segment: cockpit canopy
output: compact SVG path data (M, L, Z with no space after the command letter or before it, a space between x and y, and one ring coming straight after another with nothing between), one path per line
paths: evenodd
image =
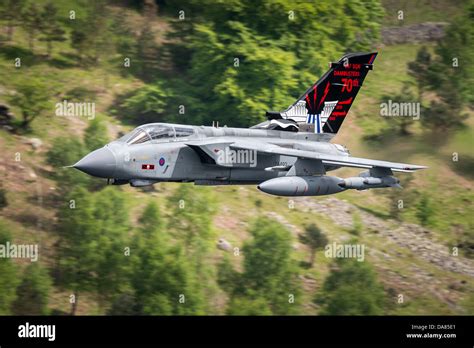
M175 126L163 124L148 124L136 128L136 129L116 141L125 142L129 145L141 144L152 141L154 142L169 141L174 140L177 138L183 138L192 136L195 133L193 128L184 126Z

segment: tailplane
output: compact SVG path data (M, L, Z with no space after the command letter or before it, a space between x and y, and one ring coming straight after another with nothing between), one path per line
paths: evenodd
M293 104L286 110L279 112L268 111L266 116L270 119L285 119L294 121L298 126L300 132L309 132L334 136L340 128L348 112L358 93L369 70L372 70L377 51L370 53L354 53L345 55L337 63L331 63L329 70L312 86Z

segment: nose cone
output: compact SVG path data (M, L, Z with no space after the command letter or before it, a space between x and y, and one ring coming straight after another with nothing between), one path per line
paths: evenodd
M281 196L303 196L308 195L308 188L309 188L307 180L303 177L298 177L292 176L288 177L284 176L286 177L281 177L270 179L259 184L257 188L263 192L274 195Z
M105 178L112 178L116 168L116 159L113 153L107 148L103 147L90 153L73 165L73 167L86 173L93 176Z
M285 180L282 181L277 178L276 179L271 179L263 182L258 185L257 188L261 191L269 194L276 195L287 195L287 182L285 186ZM282 178L287 180L288 181L289 178Z

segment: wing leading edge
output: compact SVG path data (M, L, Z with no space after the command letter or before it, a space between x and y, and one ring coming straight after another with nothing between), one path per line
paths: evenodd
M276 145L261 143L239 142L235 142L229 145L234 149L251 150L266 154L274 154L302 158L300 159L318 160L325 164L348 167L365 168L387 168L397 172L412 172L418 170L428 168L425 166L377 160L347 156L340 156L315 153L310 151L296 149L284 148Z

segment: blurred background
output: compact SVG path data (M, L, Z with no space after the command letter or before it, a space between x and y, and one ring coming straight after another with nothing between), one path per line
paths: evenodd
M288 0L195 0L183 1L1 0L0 5L0 245L38 244L39 260L0 257L0 315L47 314L256 315L331 315L474 314L474 220L473 216L474 148L473 88L474 84L474 1L422 0L407 1L379 0L292 1ZM329 61L336 61L347 52L377 50L379 54L356 102L334 142L346 145L354 156L425 165L430 169L415 174L399 175L404 190L394 189L346 192L328 197L283 198L263 194L253 186L203 188L188 184L160 184L144 189L112 185L65 167L138 125L149 122L165 122L248 127L264 120L266 110L284 110L327 70ZM365 245L365 260L326 258L325 246L337 243ZM390 102L420 103L422 117L381 117L381 104ZM94 103L94 117L57 115L58 104L63 102ZM356 175L358 170L344 169L334 174L342 177Z

